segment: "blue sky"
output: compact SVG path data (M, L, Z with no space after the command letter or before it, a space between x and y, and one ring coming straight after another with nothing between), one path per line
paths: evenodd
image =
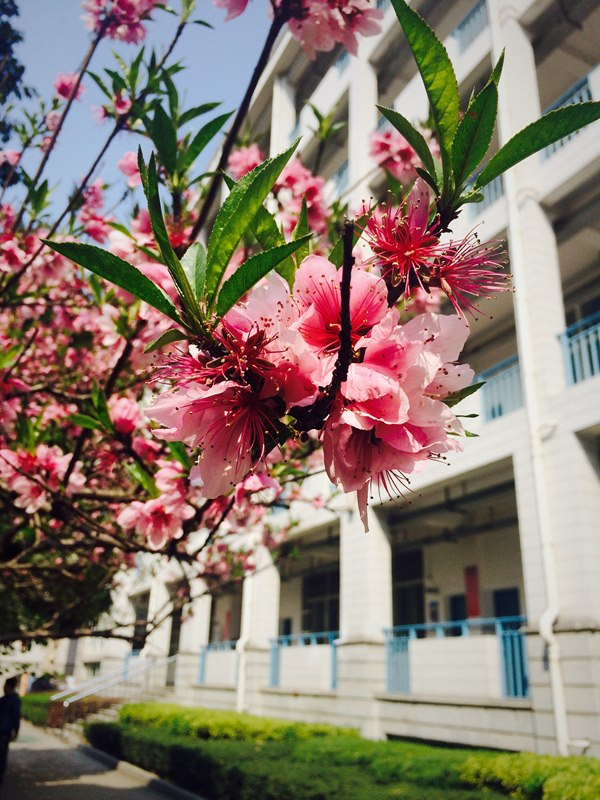
M244 14L235 20L224 23L225 12L213 6L211 0L199 0L195 18L205 19L215 26L213 30L197 25L188 26L174 54L188 68L175 78L186 107L210 101L223 101L222 110L233 110L241 99L269 26L267 0L253 0ZM88 46L91 37L82 20L81 0L19 0L20 15L13 24L24 34L24 41L19 47L18 56L26 67L25 79L28 85L35 87L41 96L49 99L53 93L53 82L59 72L75 72ZM85 174L110 131L110 122L97 123L91 111L92 106L102 104L102 95L90 78L83 81L86 88L81 100L74 104L45 172L54 190L54 202L62 206L77 179ZM156 10L154 22L147 23L147 45L152 46L160 53L169 41L177 25L175 16ZM124 132L112 145L98 174L110 183L120 176L114 165L127 150L137 150L137 138ZM102 43L90 68L96 72L114 65L112 50L116 50L127 61L132 61L138 50L137 46L107 41ZM26 161L27 168L34 171L39 154L35 154L34 162ZM173 7L179 9L179 0L171 0Z

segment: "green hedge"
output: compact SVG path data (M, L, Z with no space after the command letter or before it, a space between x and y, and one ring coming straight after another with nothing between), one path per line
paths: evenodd
M48 722L48 714L51 692L42 692L38 693L27 694L21 697L21 714L23 718L38 726L46 727Z
M172 734L190 736L202 739L230 739L242 741L272 741L306 739L317 737L354 736L358 739L358 732L348 728L341 728L323 724L297 723L284 720L261 717L227 711L201 709L170 704L152 703L136 703L123 706L119 715L120 721L127 725L131 724L164 730Z
M510 795L515 800L598 800L600 796L600 760L584 757L570 757L542 756L529 753L516 753L492 756L488 754L484 757L476 755L469 756L460 768L460 776L466 784L477 787L494 787Z
M373 776L368 755L360 755L361 745L366 745L369 752L376 743L364 742L352 736L335 736L336 748L322 750L323 746L333 744L329 737L318 737L311 741L291 738L275 740L208 740L174 735L163 729L112 723L92 723L86 726L86 735L93 746L160 775L183 787L211 800L342 800L470 800L501 798L494 790L482 792L448 787L440 783L432 786L430 774L421 786L404 776L404 780L378 781ZM398 755L402 757L402 746L398 743L381 743L383 747L398 748ZM329 760L334 752L337 758L335 763Z

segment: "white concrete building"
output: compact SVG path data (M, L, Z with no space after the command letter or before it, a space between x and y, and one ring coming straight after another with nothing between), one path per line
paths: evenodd
M415 481L410 502L380 504L372 510L371 533L364 535L352 498L339 498L339 512L306 511L293 537L300 554L274 566L265 550L257 572L234 591L196 599L190 619L175 618L148 638L154 654L177 654L176 665L155 678L185 703L359 727L369 737L397 736L539 752L600 752L600 122L528 160L484 189L485 203L467 207L454 232L460 235L485 218L481 238L507 238L515 292L495 299L492 318L475 323L465 357L488 384L465 402L462 413L479 412L471 427L478 433L448 465L434 464ZM331 193L345 196L356 207L363 198L382 191L369 152L369 137L379 124L376 102L395 107L413 121L427 117L426 97L388 0L377 0L385 15L381 35L361 40L358 58L332 52L308 63L291 35L282 35L252 105L251 124L274 154L301 133L301 153L309 167L316 150L308 101L348 124L326 150L321 171L331 182ZM549 108L582 99L600 100L600 6L596 0L478 0L423 1L414 3L445 42L455 67L463 100L485 81L503 48L507 57L501 84L497 146ZM111 671L129 657L127 645L81 642L77 655L77 674ZM168 581L140 577L130 598L139 618L168 600Z

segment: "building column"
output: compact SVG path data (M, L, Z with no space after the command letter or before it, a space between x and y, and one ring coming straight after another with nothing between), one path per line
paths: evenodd
M273 156L287 149L291 143L291 135L296 124L295 91L285 76L277 76L274 81L272 96L271 121L270 155Z
M182 622L176 673L176 692L183 694L189 693L189 687L199 684L201 651L204 646L208 644L210 629L210 618L212 599L210 594L207 590L204 581L197 579L191 583L191 601L184 609Z
M278 635L280 576L268 549L260 544L255 551L255 572L246 576L243 584L241 634L237 644L238 661L238 678L236 707L238 711L248 711L252 713L261 713L261 690L267 686L269 674L270 640Z
M363 43L360 44L358 57L351 57L348 68L350 71L349 92L348 129L349 194L351 210L359 210L363 201L368 203L370 194L369 177L375 166L369 156L371 135L376 129L378 114L376 107L378 100L378 89L376 72L366 57L361 54Z
M340 529L340 637L338 647L337 686L338 696L351 702L357 716L362 719L361 732L370 738L377 738L381 735L378 724L374 696L386 690L386 665L383 630L392 626L392 593L391 544L382 520L373 510L369 512L370 531L366 534L355 505L355 495L348 497L348 511L341 512Z
M590 533L573 524L577 491L569 470L585 473L582 447L574 432L566 427L557 410L566 391L566 376L559 336L565 329L563 294L557 246L552 225L540 201L543 172L539 155L534 155L504 175L509 222L510 261L515 291L514 309L529 436L525 451L515 454L515 471L523 554L541 569L526 563L525 567L529 628L528 645L531 692L540 752L580 753L586 728L581 716L581 694L585 684L588 730L597 729L600 721L600 693L592 669L600 614L598 589L593 567L598 564L598 545L590 546ZM501 144L541 115L534 51L526 30L519 23L520 8L516 0L487 0L495 60L506 46L506 60L500 85L499 124ZM544 576L528 583L528 575Z

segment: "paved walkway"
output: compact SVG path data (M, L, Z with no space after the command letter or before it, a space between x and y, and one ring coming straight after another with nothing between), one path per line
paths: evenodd
M164 800L168 796L157 788L151 788L144 776L129 775L105 765L75 747L63 743L57 736L49 734L23 721L18 741L10 745L7 771L0 792L0 800Z

